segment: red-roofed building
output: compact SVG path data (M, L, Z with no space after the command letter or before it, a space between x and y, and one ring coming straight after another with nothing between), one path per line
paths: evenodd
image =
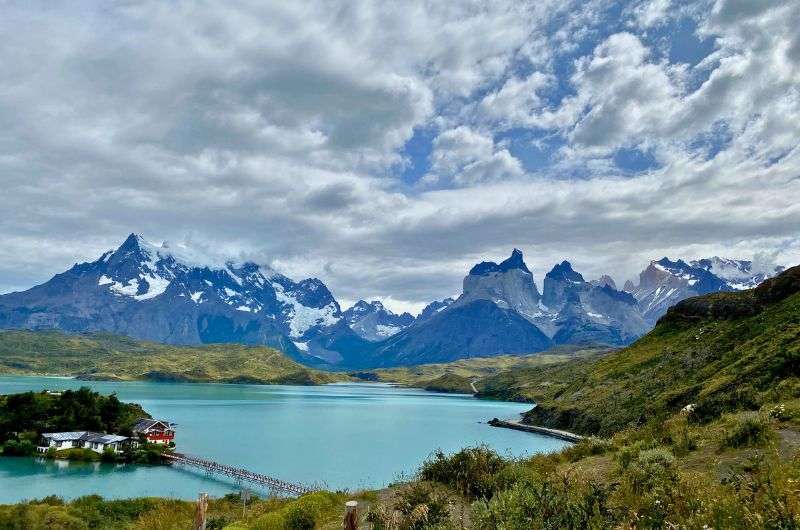
M175 435L174 424L163 420L149 419L140 419L133 427L133 432L137 435L146 439L147 443L162 444L168 444L174 441Z

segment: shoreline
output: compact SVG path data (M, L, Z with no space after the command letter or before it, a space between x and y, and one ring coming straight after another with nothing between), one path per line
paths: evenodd
M255 378L251 380L246 377L237 377L226 379L178 379L147 377L127 377L112 375L105 377L86 376L86 374L67 374L28 372L24 373L6 372L0 372L0 377L33 377L69 380L85 382L136 383L196 384L243 385L266 386L292 386L311 387L352 382L347 380L315 383L292 382L261 380Z
M517 420L501 420L498 418L494 418L487 423L494 427L505 428L527 432L543 435L556 438L573 443L581 442L585 437L566 431L531 425L524 424Z

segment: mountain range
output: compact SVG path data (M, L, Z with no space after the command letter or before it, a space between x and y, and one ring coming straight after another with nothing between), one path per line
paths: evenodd
M753 287L782 269L760 270L748 261L713 258L687 262L665 258L649 263L634 286L630 281L619 291L610 275L588 282L567 260L555 265L543 278L541 292L519 249L501 263L483 262L474 266L465 277L461 296L432 302L416 317L408 313L397 315L377 301L360 301L344 311L323 282L315 278L295 281L267 267L250 262L210 265L193 258L188 248L152 244L133 233L115 250L106 252L95 261L78 264L30 290L0 295L0 329L55 329L68 332L106 331L169 344L241 343L274 346L306 365L348 368L382 367L449 361L467 357L533 353L561 344L626 345L647 332L670 306L683 299L712 292L741 290Z

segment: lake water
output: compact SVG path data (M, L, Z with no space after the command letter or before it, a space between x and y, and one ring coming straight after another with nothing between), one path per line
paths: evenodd
M116 393L121 400L139 402L151 415L178 423L176 439L178 450L294 482L320 485L332 489L380 488L403 475L413 474L421 462L438 447L446 452L484 443L503 453L516 456L558 450L567 442L528 433L492 427L483 423L494 417L511 418L530 408L529 405L475 399L471 396L443 394L371 384L340 384L315 387L131 382L85 382L53 377L0 377L0 394L47 389L56 390L88 386L101 393ZM0 504L53 494L68 498L94 493L110 498L153 496L193 499L201 490L216 496L239 490L231 481L171 466L144 466L48 461L41 459L0 457Z

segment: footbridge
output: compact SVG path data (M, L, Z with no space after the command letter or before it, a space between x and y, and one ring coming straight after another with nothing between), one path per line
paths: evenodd
M164 453L163 456L168 462L201 469L207 473L223 475L233 478L236 482L248 482L272 490L299 496L314 491L316 489L299 484L292 483L240 468L230 466L195 456L179 453Z

